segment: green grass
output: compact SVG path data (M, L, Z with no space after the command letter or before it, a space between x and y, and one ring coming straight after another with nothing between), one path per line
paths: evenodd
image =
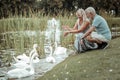
M117 39L113 39L110 43L110 45L107 49L103 50L99 50L89 51L84 53L71 56L70 55L67 59L56 66L50 71L48 72L43 76L37 79L38 80L120 80L120 59L119 61L120 57L120 51L119 53L120 47L120 42L119 44L120 38L115 38Z
M19 54L20 54L26 51L26 50L24 49L31 48L34 43L37 43L40 47L40 52L43 53L44 53L43 47L44 43L44 36L41 37L39 33L38 33L36 38L35 36L30 37L26 37L26 35L22 35L21 33L14 34L14 33L15 32L19 31L23 31L28 30L39 32L40 31L44 31L46 29L47 25L47 21L50 19L52 19L52 17L48 15L49 16L35 15L31 14L31 17L27 17L27 18L24 16L12 16L8 18L6 18L0 19L0 50L14 49L18 55ZM60 26L65 25L70 25L68 26L73 27L76 20L76 16L75 15L71 16L65 15L67 16L58 15L60 16L54 17L58 20L60 20ZM63 37L63 33L61 36L61 45L65 47L70 48L68 45L68 44L72 44L74 41L74 35L70 35L65 38ZM120 26L120 22L119 24L120 18L116 18L106 17L107 20L110 27L111 28L113 24L117 24L117 26ZM9 34L5 34L3 37L3 33L7 33L6 32L14 32Z
M44 41L44 36L40 36L39 32L37 35L37 37L33 36L31 37L27 37L27 35L22 35L24 34L18 33L14 34L14 32L23 31L23 32L27 30L35 31L37 32L46 30L47 25L47 21L53 18L50 16L34 16L27 18L23 16L15 16L17 17L13 17L0 19L0 50L14 49L18 55L19 54L25 52L26 47L27 48L31 48L34 43L40 44L39 45L41 49L42 47L41 51L40 49L41 53L44 53L43 49ZM72 27L74 24L75 20L76 20L74 16L68 17L62 17L61 15L56 18L58 20L60 20L60 26L64 25L68 25ZM69 38L65 39L61 35L62 39L61 44L64 45L65 45L66 41L67 41L71 40ZM11 32L12 33L6 34L7 32ZM3 35L4 33L4 37Z

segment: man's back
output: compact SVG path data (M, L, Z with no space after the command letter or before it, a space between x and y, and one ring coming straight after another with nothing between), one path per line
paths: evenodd
M102 17L96 14L93 21L92 26L94 26L96 29L97 33L103 35L106 39L111 40L111 32L107 23L105 19Z

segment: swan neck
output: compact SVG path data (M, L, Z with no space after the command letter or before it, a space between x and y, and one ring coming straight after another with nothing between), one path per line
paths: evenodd
M51 46L50 49L50 55L48 56L52 56L52 55L53 50Z
M58 47L57 42L55 42L55 49Z

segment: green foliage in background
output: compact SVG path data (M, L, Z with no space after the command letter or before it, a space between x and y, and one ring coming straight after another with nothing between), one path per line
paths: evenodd
M49 16L43 16L37 15L37 17L33 16L29 18L19 16L13 17L15 16L8 18L4 18L0 20L0 25L1 23L0 28L0 50L14 49L19 54L20 54L26 51L26 49L31 48L33 47L31 46L35 43L39 44L40 48L40 52L43 53L44 53L44 36L45 38L44 33L45 35L44 30L45 32L47 26L47 22L50 18L51 19L53 18ZM73 26L75 21L76 21L76 18L74 16L70 17L65 16L67 17L65 17L59 16L55 18L58 20L60 20L60 28L64 23L64 25L68 25L72 27ZM67 37L69 38L65 38L64 39L63 34L61 34L61 45L67 46L66 40L67 42L67 40L72 42L71 36ZM61 29L62 31L62 28ZM32 32L29 32L30 31ZM27 33L28 32L30 33ZM35 33L37 34L34 34ZM28 36L29 35L31 36Z
M0 0L0 18L6 18L10 16L10 15L14 16L15 15L20 15L24 16L29 17L29 13L33 13L41 11L45 15L49 15L47 14L54 15L59 15L59 14L61 11L63 16L65 14L64 11L68 11L68 12L72 13L79 8L83 8L84 9L90 6L93 6L96 10L98 14L100 10L104 10L104 13L108 12L108 15L111 14L110 11L113 10L115 11L115 16L120 16L120 9L119 4L120 6L120 0L88 0L90 1L86 0Z

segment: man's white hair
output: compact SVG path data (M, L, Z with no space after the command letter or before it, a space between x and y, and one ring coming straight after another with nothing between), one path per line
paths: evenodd
M96 14L96 12L94 8L92 7L88 7L85 11L86 13L90 13L94 15Z

